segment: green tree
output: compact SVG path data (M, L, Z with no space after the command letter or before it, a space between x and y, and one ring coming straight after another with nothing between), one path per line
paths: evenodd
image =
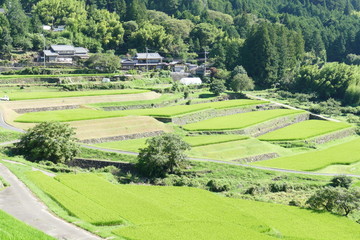
M24 41L26 46L26 41L23 40L26 38L29 31L29 18L26 16L24 11L19 0L6 0L5 2L5 6L7 9L6 15L10 25L11 36L13 40L13 45L17 47L23 47L23 46Z
M330 185L334 187L340 187L349 189L351 185L352 181L351 177L350 177L343 175L339 175L341 176L336 176L331 179L331 181Z
M210 92L214 93L216 95L220 95L221 93L225 92L226 88L223 80L215 78L214 78L210 84Z
M112 53L99 53L91 56L85 63L86 66L92 69L94 69L98 70L102 72L111 73L113 73L120 69L121 65L120 62L120 58Z
M240 92L254 89L254 83L252 79L246 74L237 74L232 78L231 83L231 89L235 92Z
M63 163L71 160L78 154L79 150L79 145L75 137L75 133L74 129L67 124L56 122L43 122L30 129L21 137L20 142L15 144L15 152L22 155L27 159L35 162L43 160L47 160L56 163Z
M175 171L182 168L186 166L187 158L185 151L190 150L190 145L182 140L179 135L171 134L169 133L149 139L146 142L148 146L146 148L140 149L140 154L139 152L137 167L142 174L149 177L164 177L168 173L175 173Z

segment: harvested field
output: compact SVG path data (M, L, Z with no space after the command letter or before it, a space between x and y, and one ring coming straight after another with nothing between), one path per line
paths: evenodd
M274 119L279 117L293 115L303 113L306 111L297 110L283 109L274 109L276 110L257 111L251 112L232 115L223 117L219 117L206 120L195 123L189 124L183 126L184 129L190 131L212 131L227 130L231 130L242 129L251 126Z
M80 140L105 138L118 136L135 134L152 132L157 131L163 131L167 132L171 131L171 127L168 126L158 121L153 118L144 116L135 116L133 117L123 117L106 119L96 120L75 121L70 123L71 126L76 128L76 135Z
M283 157L275 159L267 160L253 164L256 165L278 168L295 170L306 171L313 171L321 169L331 165L338 164L342 164L346 165L354 163L360 161L360 138L321 150L313 151L309 152L288 157Z
M346 123L333 122L321 120L308 120L310 121L305 121L291 125L286 127L266 134L258 137L259 140L266 141L284 141L305 140L314 137L323 135L329 133L352 127L353 126Z

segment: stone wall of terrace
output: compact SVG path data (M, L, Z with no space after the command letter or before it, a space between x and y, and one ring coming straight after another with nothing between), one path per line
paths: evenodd
M262 105L257 105L225 109L210 109L192 113L186 114L184 115L171 118L158 117L154 117L158 120L165 123L171 122L178 125L184 125L201 121L217 117L221 117L231 115L248 112L255 111L269 110L279 108L279 106L278 105L270 104L260 104Z
M310 142L318 144L323 144L331 141L348 137L355 134L355 128L348 128L346 129L345 129L334 132L328 134L313 138L304 142Z
M93 168L97 168L95 169L102 168L109 166L114 166L117 168L121 169L122 171L129 172L133 172L135 171L135 167L134 164L130 163L123 162L105 161L101 160L85 159L83 159L77 158L67 163L68 166L73 167L78 167L86 169Z
M242 129L234 130L211 131L192 131L189 133L193 134L202 135L202 134L206 135L217 134L233 134L248 135L253 137L257 137L259 136L267 133L299 122L308 120L309 118L309 113L305 112L305 113L289 115L290 116L285 116L274 119L261 123Z
M268 153L264 154L258 155L246 157L234 160L233 161L242 163L247 164L245 163L250 163L260 161L262 161L279 157L280 156L276 153Z
M143 133L138 133L126 135L122 135L109 137L99 138L89 139L83 140L80 142L87 144L95 144L107 142L122 141L141 138L153 137L158 136L164 134L164 131L160 130L160 131L147 132Z
M80 107L80 105L67 105L65 106L59 106L51 107L33 108L28 108L14 109L15 112L19 114L22 114L34 112L51 111L63 110L76 109Z

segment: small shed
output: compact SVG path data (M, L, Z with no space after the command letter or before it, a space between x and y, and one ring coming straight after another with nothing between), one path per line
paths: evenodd
M202 84L202 80L199 78L183 78L180 80L180 84L181 83L185 85L200 85Z

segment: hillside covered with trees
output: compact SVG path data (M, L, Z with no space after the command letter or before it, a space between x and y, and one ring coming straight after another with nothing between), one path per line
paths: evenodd
M44 35L47 46L51 44L71 44L88 48L91 52L104 52L110 50L122 55L145 51L146 47L171 59L189 59L204 58L204 52L209 52L211 66L217 68L216 77L225 81L236 66L243 66L258 87L269 87L280 86L288 90L301 91L307 93L315 93L319 99L337 98L345 104L356 105L360 104L360 86L359 69L356 65L360 63L360 0L183 0L62 0L0 0L0 7L5 8L5 13L0 15L0 51L2 59L9 59L13 49L19 49L39 51L44 48ZM65 30L60 32L52 31L43 31L42 25L57 26L65 25ZM326 62L340 62L328 64Z

